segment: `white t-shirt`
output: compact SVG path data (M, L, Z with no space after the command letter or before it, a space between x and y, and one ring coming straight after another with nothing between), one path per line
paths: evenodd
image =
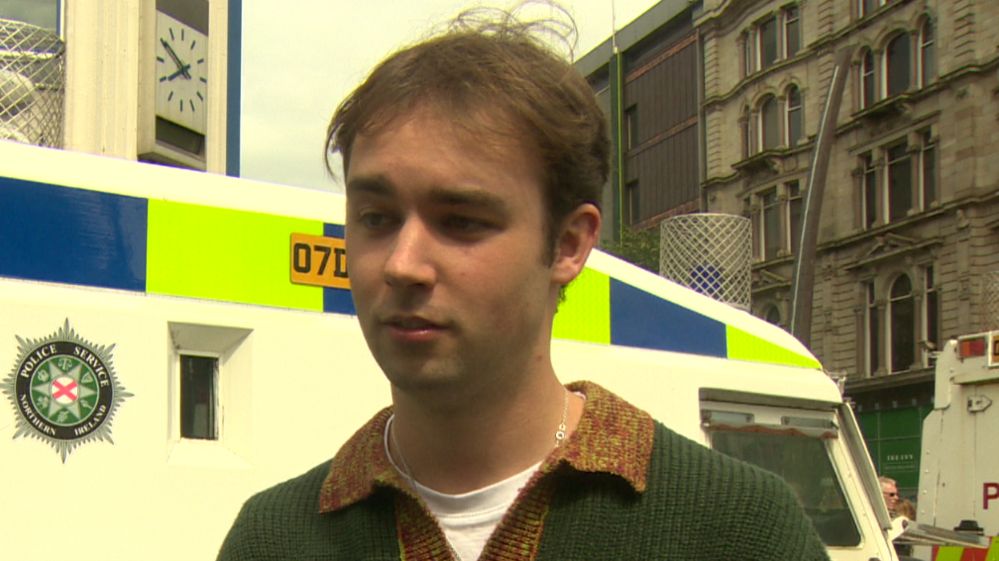
M438 492L415 481L396 463L389 452L388 441L389 430L394 417L387 423L384 441L387 456L395 469L404 477L410 480L416 490L440 525L447 540L456 553L460 561L473 561L479 558L486 543L519 492L523 488L540 466L540 462L509 478L470 492L455 495Z
M457 553L460 561L473 561L479 558L486 543L519 492L540 466L540 462L509 478L474 491L456 495L440 493L413 481L416 490L440 524L449 543Z

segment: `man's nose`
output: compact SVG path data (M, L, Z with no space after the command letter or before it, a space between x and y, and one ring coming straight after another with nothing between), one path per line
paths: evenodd
M419 218L409 218L400 227L394 243L386 260L384 268L385 281L391 286L402 287L420 285L431 286L436 280L436 270L433 263L432 248L432 233Z

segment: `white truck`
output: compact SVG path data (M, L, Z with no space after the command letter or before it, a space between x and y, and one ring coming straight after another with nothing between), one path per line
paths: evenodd
M0 404L0 557L5 561L41 561L67 556L80 560L212 560L241 503L251 494L327 459L372 413L388 403L388 385L369 354L354 317L342 239L343 199L335 194L0 142ZM781 329L597 251L557 314L553 354L557 370L565 380L590 379L616 392L690 438L780 474L793 487L836 561L897 560L888 534L891 525L869 457L852 411L810 351Z
M917 521L931 525L985 536L987 548L950 546L934 548L931 554L935 561L993 561L999 558L999 504L999 330L963 336L950 340L936 356L934 407L923 423L922 448L917 509Z

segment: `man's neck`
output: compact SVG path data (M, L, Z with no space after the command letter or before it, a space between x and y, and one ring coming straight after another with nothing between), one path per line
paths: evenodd
M457 494L475 490L509 477L543 460L556 447L556 431L565 416L569 435L577 424L582 412L582 400L577 396L568 393L551 371L539 376L530 383L468 399L467 403L451 404L446 408L430 406L423 400L394 388L395 418L392 427L390 450L397 465L422 484L442 493Z

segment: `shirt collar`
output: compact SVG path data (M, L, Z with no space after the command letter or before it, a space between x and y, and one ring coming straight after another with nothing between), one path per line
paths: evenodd
M622 477L637 493L646 490L647 475L653 444L654 422L651 416L593 382L576 382L566 386L570 391L579 392L587 397L580 422L573 434L562 446L555 448L539 469L542 474L553 472L563 463L578 471L606 473ZM379 412L350 438L333 459L320 491L320 513L336 511L367 498L380 487L390 487L411 495L415 494L386 457L383 441L384 429L392 410L386 408Z

